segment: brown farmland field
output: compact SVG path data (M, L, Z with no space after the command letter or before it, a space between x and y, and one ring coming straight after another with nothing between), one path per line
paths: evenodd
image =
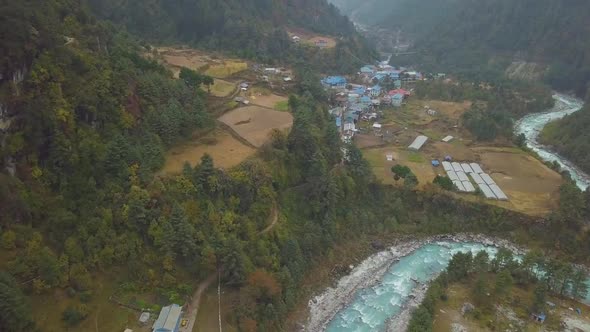
M268 140L270 132L274 129L282 130L291 128L294 119L290 113L277 111L270 109L257 106L248 106L236 109L229 112L220 117L218 120L227 125L239 135L254 146L259 147L263 145Z

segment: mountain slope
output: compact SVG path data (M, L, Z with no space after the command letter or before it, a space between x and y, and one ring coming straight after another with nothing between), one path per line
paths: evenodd
M563 119L553 123L548 124L541 135L541 141L545 144L549 145L562 155L573 162L585 172L590 174L590 134L588 130L590 127L590 107L586 106L585 108Z
M590 2L579 0L565 1L537 0L427 0L421 1L407 0L385 1L375 0L364 3L352 0L334 0L351 14L351 8L360 7L353 10L361 22L395 30L400 29L413 41L415 54L405 58L394 58L395 64L404 63L418 64L429 69L463 73L480 78L489 78L491 72L501 73L515 61L536 62L548 68L541 72L548 83L561 90L570 90L581 96L585 94L590 76L590 25Z
M153 42L162 43L186 43L200 47L234 52L238 56L268 61L283 59L293 60L301 55L293 56L294 50L291 41L285 31L289 28L302 28L311 32L331 35L340 39L338 51L330 50L324 52L327 57L326 64L338 59L335 52L357 65L359 61L354 58L362 58L369 62L373 55L371 50L356 32L351 22L339 12L337 8L323 0L185 0L177 2L132 0L123 2L116 0L87 0L88 4L98 16L124 26L131 32ZM310 59L314 57L306 52L305 58ZM352 65L345 69L353 69Z

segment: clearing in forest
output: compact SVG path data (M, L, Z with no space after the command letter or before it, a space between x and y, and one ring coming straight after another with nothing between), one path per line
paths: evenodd
M285 130L291 128L294 119L290 113L277 111L267 108L256 106L246 106L231 111L218 118L221 122L228 126L239 135L255 147L259 147L269 140L269 135L273 129Z
M165 174L176 174L182 172L185 161L194 166L200 163L201 157L206 153L212 156L215 166L225 168L229 168L238 164L255 153L255 149L245 145L228 133L221 130L217 130L203 137L192 140L172 148L166 153L166 161L162 171Z
M221 98L229 96L236 88L236 84L234 83L219 79L214 79L214 83L211 87L210 91L213 96L217 97L221 97ZM205 87L202 87L203 90L207 91L207 87L203 86Z
M205 74L211 76L215 78L225 78L230 76L234 74L248 69L248 65L246 62L234 60L224 60L219 63L211 64L209 68L205 72Z
M286 97L273 94L269 91L261 91L253 89L251 92L247 93L247 96L253 105L256 105L268 108L275 109L277 108L277 104L282 103L288 106L286 103L289 99Z
M288 34L292 39L295 35L300 38L300 43L316 46L319 45L316 43L322 43L322 48L333 48L337 45L337 40L333 37L318 34L302 29L295 28L288 30Z

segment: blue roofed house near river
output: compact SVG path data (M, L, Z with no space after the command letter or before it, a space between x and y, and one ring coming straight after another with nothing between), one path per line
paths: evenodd
M171 304L171 305L163 307L158 318L154 323L152 327L154 332L178 332L180 324L181 318L182 309L179 305L175 304Z

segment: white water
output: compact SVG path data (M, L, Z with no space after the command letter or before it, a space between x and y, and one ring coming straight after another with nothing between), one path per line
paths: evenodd
M536 153L545 161L558 163L562 169L569 171L573 179L581 190L584 190L590 186L590 176L584 172L571 162L558 154L549 150L547 147L538 142L538 137L545 125L550 122L555 121L580 110L583 106L583 101L579 99L557 93L552 96L555 100L555 106L547 112L531 114L524 117L517 122L515 128L516 135L521 134L525 134L527 146Z
M381 331L385 330L390 319L400 314L405 307L411 295L423 289L435 277L446 268L452 256L459 252L471 252L475 254L482 250L486 250L492 258L498 250L494 247L470 242L454 242L440 241L424 245L410 254L402 258L396 263L391 266L375 286L359 289L347 306L338 312L328 324L326 331L335 332L341 332L354 331L358 332Z

